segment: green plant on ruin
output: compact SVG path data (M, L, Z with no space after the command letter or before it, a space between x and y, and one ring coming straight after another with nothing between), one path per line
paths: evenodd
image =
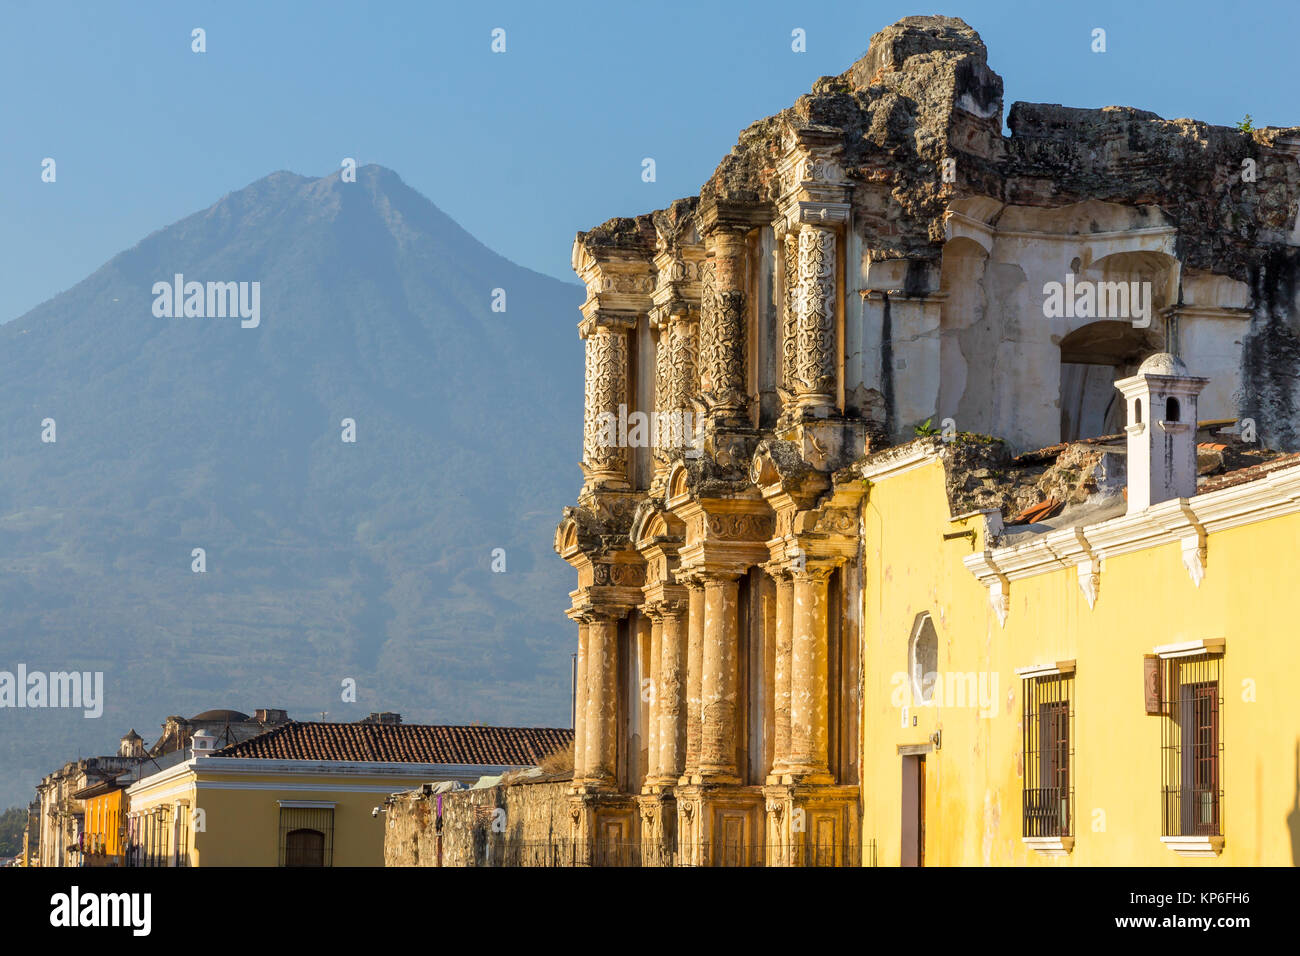
M1236 128L1243 133L1250 133L1254 130L1252 114L1247 113L1244 118L1237 123Z

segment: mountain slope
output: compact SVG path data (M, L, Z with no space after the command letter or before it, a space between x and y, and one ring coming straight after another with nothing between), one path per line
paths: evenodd
M103 670L105 715L95 722L65 711L0 710L0 805L27 799L34 777L81 753L105 752L133 724L147 737L167 714L189 715L213 707L284 706L304 718L323 710L342 720L389 708L411 720L562 724L567 721L570 627L562 616L571 574L549 550L554 523L579 481L582 352L573 330L582 290L515 266L480 244L389 170L360 168L356 183L274 174L147 238L65 293L0 328L0 670ZM178 273L191 282L260 282L260 325L243 329L238 318L155 318L153 285ZM340 700L345 678L357 681L357 703ZM190 570L194 548L206 549L206 573ZM505 548L506 573L490 570L494 548ZM493 289L505 289L507 311L491 311ZM341 441L345 417L356 421L356 443ZM57 442L40 441L46 418L55 419Z

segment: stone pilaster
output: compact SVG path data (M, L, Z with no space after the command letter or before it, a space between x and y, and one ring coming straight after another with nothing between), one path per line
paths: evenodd
M829 783L834 781L829 769L829 710L828 585L834 564L819 564L793 570L793 644L791 658L790 754L784 774L802 783Z
M659 608L653 605L646 605L641 609L650 622L648 673L649 684L640 689L641 697L645 707L646 720L644 729L645 737L646 768L643 789L662 776L659 766L660 749L659 742L660 724L660 713L662 705L662 677L661 668L663 629L663 617Z
M699 778L703 783L740 783L736 759L736 727L738 624L738 572L710 570L703 572L705 603L701 679L701 728Z
M671 344L670 319L657 308L650 316L651 325L655 333L655 358L654 413L657 424L652 430L654 441L652 452L653 471L651 488L660 494L671 464L671 449L674 437L666 426L670 424L668 395L671 384Z
M798 280L795 301L792 396L795 409L809 411L816 417L825 417L833 410L836 402L838 353L837 342L837 235L835 229L804 223L798 232Z
M748 335L746 309L747 263L745 232L741 227L718 224L705 240L711 255L705 266L705 277L703 282L700 354L700 383L710 419L718 424L736 427L748 426L748 383L747 379Z
M578 621L579 639L575 681L573 765L573 778L575 787L584 781L585 774L585 733L589 692L587 681L588 625L584 622Z
M686 710L684 697L687 642L687 609L680 601L662 606L663 624L660 665L660 701L658 742L659 750L657 783L662 786L671 786L676 783L684 768L686 729Z
M772 776L785 772L789 760L791 743L791 691L794 614L793 581L787 569L768 569L776 588L776 615L774 669L774 698L773 759Z
M781 389L784 404L792 408L796 385L800 282L799 277L799 233L797 227L787 229L781 222L783 261L783 295L781 305Z
M588 702L584 732L584 784L589 788L615 789L617 781L617 695L618 623L627 610L592 608L585 612L588 629L587 678Z
M687 720L685 737L686 749L682 780L683 784L699 773L701 738L701 696L705 619L705 594L703 582L688 579L686 583L689 597L686 687Z
M840 400L840 351L839 254L840 237L849 222L852 185L844 174L838 159L843 146L839 134L810 127L797 132L786 155L779 161L777 177L783 187L777 231L784 231L784 248L786 293L783 304L782 378L783 418L787 423L806 418L826 418L837 411Z
M617 444L617 425L620 405L628 405L628 329L632 326L624 320L597 320L583 323L582 333L585 340L586 358L584 405L583 469L588 487L629 488L628 449Z

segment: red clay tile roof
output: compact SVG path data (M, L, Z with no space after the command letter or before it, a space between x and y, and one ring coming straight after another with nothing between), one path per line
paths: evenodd
M1014 520L1013 524L1034 523L1054 516L1062 510L1064 506L1063 502L1054 497L1050 497L1044 501L1025 509Z
M500 766L533 766L553 752L570 746L574 737L571 729L397 724L326 723L292 721L215 752L214 756L261 759L390 762Z
M1300 465L1300 452L1288 454L1254 465L1207 478L1198 485L1197 494L1203 494L1246 483L1255 480L1279 469Z

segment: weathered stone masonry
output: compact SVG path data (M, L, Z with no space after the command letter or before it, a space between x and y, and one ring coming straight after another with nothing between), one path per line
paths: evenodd
M1254 418L1261 442L1296 446L1300 320L1296 302L1300 129L1233 130L1114 106L1094 111L1015 103L1002 136L1002 86L977 35L959 19L907 18L873 37L868 53L841 76L822 78L788 110L750 126L699 193L652 214L611 220L576 237L572 266L588 287L579 330L587 355L582 490L557 529L556 549L579 575L569 612L578 630L577 740L566 837L587 857L634 845L643 863L792 865L858 862L862 485L848 468L870 450L912 436L915 424L951 417L960 431L1001 435L1018 452L1119 430L1114 384L1155 351L1180 354L1212 382L1199 399L1202 418ZM1098 313L1049 315L1044 287L1067 281L1150 290L1150 315ZM690 413L699 434L650 446L600 428L621 407L625 413Z

